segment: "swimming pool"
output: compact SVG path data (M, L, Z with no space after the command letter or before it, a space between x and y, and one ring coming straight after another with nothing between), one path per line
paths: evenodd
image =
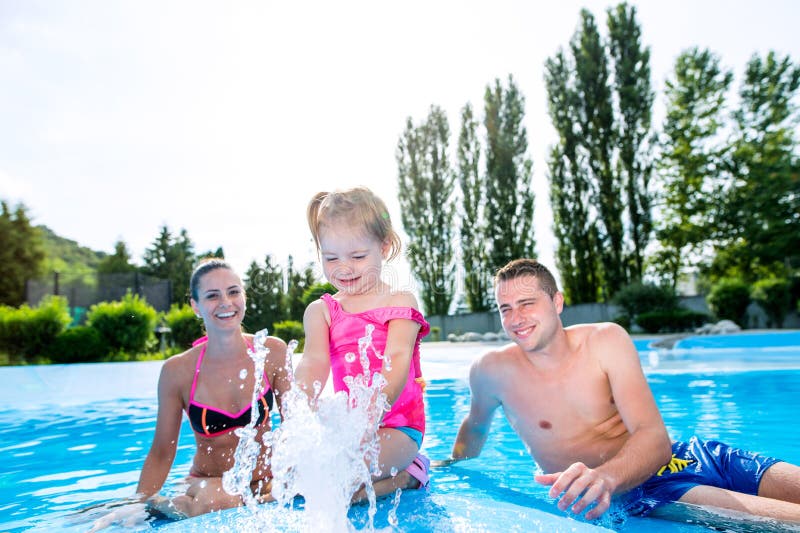
M89 505L123 498L133 493L156 419L155 388L160 362L0 368L0 429L0 531L49 530L86 531L91 512L78 513ZM800 333L795 333L797 343L770 347L764 338L758 347L653 350L640 343L643 365L671 436L683 440L695 434L800 463L800 425L795 423L800 397ZM397 513L401 531L541 531L602 530L596 526L567 519L547 498L545 489L533 483L531 473L535 466L504 418L499 413L483 453L479 458L433 471L430 491L403 494ZM432 459L448 457L459 424L468 409L469 399L466 377L470 361L487 347L478 345L428 344L423 345L423 369L430 383L426 393L428 429L423 449ZM231 525L246 519L246 510L235 510L181 522L138 525L143 530L154 526L165 531L237 529ZM702 531L700 527L650 519L616 517L598 525L623 531ZM187 422L181 434L176 461L168 483L179 481L188 471L195 444ZM379 504L376 526L385 527L392 503L386 499ZM364 525L365 507L355 507L349 515L356 526ZM733 347L739 339L729 335Z

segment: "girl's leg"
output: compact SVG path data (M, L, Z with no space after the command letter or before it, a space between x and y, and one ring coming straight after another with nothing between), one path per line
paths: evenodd
M373 487L378 497L393 493L398 489L418 488L420 482L410 475L405 469L409 466L416 456L418 449L416 442L403 432L392 428L380 428L378 432L380 445L379 460L380 475L373 477ZM363 488L354 494L353 501L359 501L366 499L366 494Z

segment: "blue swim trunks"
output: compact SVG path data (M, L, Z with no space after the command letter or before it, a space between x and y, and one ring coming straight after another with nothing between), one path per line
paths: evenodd
M698 485L707 485L752 495L757 495L759 485L762 477L768 468L781 460L731 447L718 441L703 441L693 436L689 442L674 442L672 446L673 459L642 485L620 496L619 502L629 515L644 515L660 505L677 501L689 490Z

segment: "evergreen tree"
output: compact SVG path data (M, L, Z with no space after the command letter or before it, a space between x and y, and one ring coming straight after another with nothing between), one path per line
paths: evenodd
M172 288L172 302L187 302L189 297L189 283L196 259L193 251L194 246L185 229L181 230L179 236L174 237L165 224L161 229L159 234L150 247L144 251L142 272L148 275L169 280Z
M641 42L641 29L636 19L636 8L623 3L608 11L609 47L614 66L614 85L619 111L615 127L619 155L616 166L616 171L623 189L627 205L629 250L627 263L629 281L641 281L644 271L645 249L650 240L652 229L650 181L653 166L651 154L651 115L654 96L651 84L649 47L643 48Z
M126 273L135 271L137 267L131 263L131 256L124 241L120 240L115 243L115 250L114 254L104 257L98 264L96 273L101 274Z
M426 314L441 315L447 314L453 298L454 289L453 203L454 175L448 159L449 127L446 115L442 109L432 106L426 120L417 128L409 117L406 128L398 143L397 152L399 196L403 226L409 237L408 256L412 271L420 283L422 304Z
M479 171L480 143L476 133L478 124L473 115L472 106L468 103L463 108L461 114L461 130L459 135L457 151L457 174L461 192L460 229L461 267L464 273L466 303L470 311L476 312L490 310L491 269L488 264L485 237L486 233L483 204L485 197L485 182L481 179Z
M593 302L597 301L600 289L599 273L600 269L597 248L598 235L589 210L591 203L591 184L584 150L578 137L578 96L572 81L573 67L560 49L554 58L548 59L545 66L545 79L550 117L559 137L559 142L551 149L548 161L548 171L550 183L550 199L554 217L553 230L557 242L556 265L561 275L562 287L567 302L572 304Z
M698 265L705 245L715 231L709 221L716 217L714 210L718 203L717 194L719 187L717 178L723 167L726 149L718 136L722 125L725 97L733 75L721 67L719 57L707 50L693 48L684 52L677 58L673 75L666 81L667 113L663 127L658 178L661 191L661 210L657 233L661 248L654 256L655 271L665 283L674 289L685 268Z
M486 245L489 250L489 269L494 271L513 259L535 256L535 238L533 229L534 195L531 186L532 162L527 155L527 133L524 124L524 97L519 91L511 75L509 74L507 88L502 87L500 80L496 78L494 86L487 86L484 94L486 139L486 179L485 222Z
M25 302L26 294L26 280L36 278L40 274L44 255L41 232L33 226L27 214L27 208L21 203L12 211L6 201L0 201L0 262L3 266L3 273L0 277L0 304L12 306L18 306Z
M717 255L713 270L719 276L735 272L748 281L754 281L762 269L771 272L800 267L800 161L797 149L798 114L795 102L800 84L800 66L793 64L789 57L780 58L772 51L764 57L754 55L748 62L740 91L740 104L734 115L734 130L731 159L731 172L726 181L723 207L719 221L720 238L719 249L726 251Z
M243 322L243 326L246 331L253 333L265 328L272 332L275 323L286 319L284 283L284 276L281 267L273 262L272 255L266 255L264 262L264 267L260 266L256 261L252 262L245 275L245 283L247 307Z
M289 320L302 321L306 306L303 301L303 296L306 290L314 284L316 280L312 264L308 264L302 272L294 269L293 257L290 255L288 260L287 277L287 288L286 297L287 317Z

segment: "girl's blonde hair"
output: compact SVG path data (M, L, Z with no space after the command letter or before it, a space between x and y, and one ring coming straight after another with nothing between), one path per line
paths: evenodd
M350 189L316 193L309 203L307 210L308 223L318 251L320 250L320 230L322 226L332 224L336 222L344 222L353 226L358 226L381 243L389 242L390 248L387 260L391 260L399 255L401 248L401 242L399 236L393 229L388 211L383 201L368 189L363 186Z

